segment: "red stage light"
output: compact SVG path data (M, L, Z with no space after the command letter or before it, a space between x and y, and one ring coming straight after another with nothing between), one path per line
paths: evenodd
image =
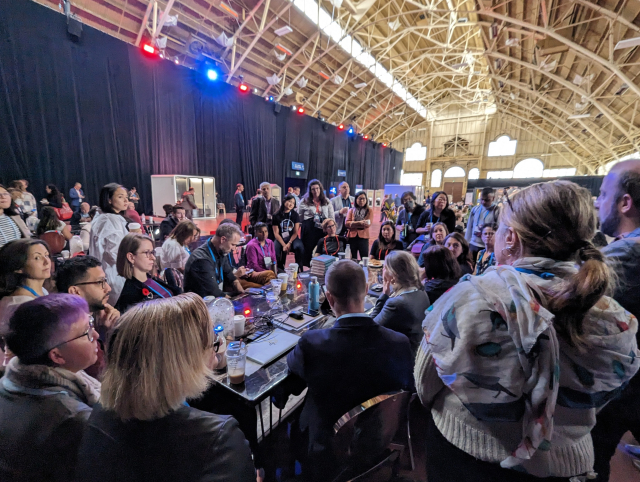
M342 124L341 123L338 127L339 130L344 130L344 125Z
M239 86L239 90L242 92L248 92L249 88L246 84L242 83Z
M302 287L302 285L299 281L296 286L298 288L296 289L301 289Z
M369 138L369 136L368 135L364 135L364 140L368 140Z
M148 44L143 44L143 47L142 47L144 51L150 54L156 54L156 50L152 45Z
M305 111L304 107L300 106L297 111L298 111L299 114L304 114Z
M385 143L387 142L383 143L383 147L387 147L387 143Z
M251 314L251 310L248 308L247 307L244 311L244 315L245 317L249 317Z

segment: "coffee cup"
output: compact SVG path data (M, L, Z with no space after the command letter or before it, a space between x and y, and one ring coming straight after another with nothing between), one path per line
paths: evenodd
M363 258L362 259L362 264L364 267L368 267L369 265L369 257L365 257Z
M293 274L294 280L298 278L297 277L299 266L297 263L290 263L289 266L293 271Z
M70 256L70 251L68 250L63 250L62 249L61 254L63 258L64 259L68 259Z
M153 216L149 216L148 218L148 222L151 223L153 223Z
M234 334L236 338L243 336L245 331L245 324L246 320L245 316L241 315L235 315L234 318Z
M339 252L338 255L339 260L341 260L345 259L345 255L346 256L344 252Z
M282 274L278 274L278 279L281 280L281 292L286 292L288 279L288 274L284 273L280 273Z

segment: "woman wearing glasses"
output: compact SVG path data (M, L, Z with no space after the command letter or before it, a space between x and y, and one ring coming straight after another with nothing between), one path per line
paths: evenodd
M217 347L211 320L203 300L195 293L186 293L173 298L141 303L123 315L109 338L107 356L107 367L103 379L101 403L93 412L79 450L77 480L97 482L126 481L217 481L256 482L256 475L248 443L234 418L198 410L189 406L189 400L199 398L208 387L212 369L218 364L215 354Z
M82 371L96 362L97 356L97 334L94 330L87 303L78 296L67 294L53 294L40 297L21 305L11 317L9 331L6 337L7 345L16 356L10 362L0 383L0 480L28 480L67 481L74 480L78 448L92 408L98 401L100 394L100 383Z
M30 238L31 234L20 216L15 204L12 199L11 194L0 184L0 247L12 241L22 238Z
M317 243L313 253L313 257L324 255L328 255L337 257L339 252L344 252L346 247L347 239L337 235L337 225L333 218L328 218L323 221L322 226L324 232L326 236L320 239Z
M126 280L115 307L121 314L132 306L143 301L161 298L170 298L175 294L170 287L156 277L151 277L150 274L154 267L155 259L153 241L148 237L138 233L131 233L124 237L119 248L116 263L118 275Z

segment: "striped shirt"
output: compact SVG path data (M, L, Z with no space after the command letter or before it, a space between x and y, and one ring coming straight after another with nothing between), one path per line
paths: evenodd
M11 218L4 214L0 214L0 247L10 242L21 238L21 233L17 225Z

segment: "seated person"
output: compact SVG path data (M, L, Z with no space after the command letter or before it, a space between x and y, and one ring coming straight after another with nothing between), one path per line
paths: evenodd
M275 240L275 246L278 268L284 271L287 254L292 251L294 251L296 263L301 267L304 260L304 246L298 235L300 228L300 222L298 213L295 209L296 205L296 199L292 194L288 194L285 198L280 208L272 218L272 227Z
M97 337L86 301L77 296L66 294L54 294L40 297L20 305L12 315L6 341L8 347L16 356L10 361L5 374L0 380L0 481L35 481L66 482L74 480L79 445L91 411L100 396L100 383L82 371L97 361Z
M344 237L337 235L337 226L334 219L328 218L322 222L322 229L326 235L318 241L313 253L313 257L324 255L328 255L337 257L340 252L344 253L346 248L347 239Z
M377 260L384 260L389 253L395 250L402 250L403 248L402 243L396 240L396 232L394 224L392 221L386 221L381 226L378 238L374 241L370 251L370 258Z
M422 323L425 317L425 311L431 304L429 298L424 289L420 280L420 271L414 256L404 251L396 251L389 253L384 262L383 273L383 291L370 315L376 323L403 334L410 339L413 360L424 335L422 328Z
M448 235L445 239L444 246L450 250L456 258L461 269L461 275L472 274L473 271L470 253L470 246L463 234L455 232Z
M179 205L172 206L172 211L170 215L161 221L160 226L160 240L164 242L164 240L168 238L173 230L177 225L181 221L185 219L185 208Z
M229 283L235 292L244 293L244 290L234 273L227 255L238 246L243 235L238 225L232 222L220 223L214 236L201 246L194 250L188 260L185 268L184 285L184 291L197 293L202 297L210 296L221 297L226 296L223 290L225 281Z
M268 237L268 226L264 223L259 222L254 225L254 231L255 237L247 244L246 249L247 264L246 265L247 269L252 269L258 273L275 270L275 256L276 258L274 243Z
M133 202L128 202L127 204L127 208L125 211L125 217L131 221L132 222L140 224L142 226L143 222L142 224L141 218L137 211L136 212L135 206Z
M161 265L163 269L170 268L183 272L187 262L191 253L188 247L198 236L198 229L192 221L187 220L183 220L175 227L168 238L164 242L162 246L161 260Z
M70 240L72 238L71 227L59 219L56 212L53 207L46 206L42 208L40 218L36 230L36 236L39 237L45 233L55 231L62 235L66 241Z
M451 251L443 246L435 245L426 249L420 256L423 257L425 268L424 272L425 276L424 288L432 305L447 291L452 287L457 284L461 276L460 267L456 259Z
M287 357L291 380L287 393L299 394L304 388L308 389L299 423L302 438L308 440L309 465L303 471L309 470L318 480L332 480L329 476L333 469L329 447L333 432L333 425L343 415L361 403L381 394L402 389L411 390L413 386L413 361L409 339L404 335L379 325L364 312L364 302L367 291L364 270L353 260L339 260L332 264L326 275L326 297L337 319L333 328L307 331Z
M148 236L137 233L130 233L123 238L119 248L116 263L118 275L126 280L119 298L115 306L116 309L123 313L135 304L148 300L160 298L168 298L178 293L159 279L150 275L154 269L155 258L153 242Z
M428 241L422 246L418 260L418 264L421 268L425 268L423 253L430 247L438 245L443 246L445 239L449 233L445 224L438 222L433 225L430 231Z
M488 223L479 227L481 234L481 238L485 246L485 247L478 252L476 263L476 268L475 275L481 275L490 267L495 265L496 261L494 252L495 236L497 229L497 223Z
M90 222L90 218L89 213L92 207L88 203L84 202L80 204L80 209L74 212L70 220L70 224L74 226L78 225L82 222Z
M138 304L123 315L111 335L108 344L107 363L100 402L91 416L79 450L79 460L76 480L85 482L204 481L256 482L256 475L249 446L235 419L229 416L203 412L189 406L187 400L200 397L209 386L211 371L218 364L216 354L219 344L214 335L212 322L203 300L197 295L190 293Z
M243 289L252 288L260 288L276 278L276 274L272 270L267 270L260 272L252 272L248 274L245 274L247 270L246 266L247 262L246 251L246 246L237 246L234 250L227 255L230 264L233 269L233 273L238 279ZM220 223L230 222L238 225L229 219L225 219ZM226 282L225 285L227 290L232 290L232 286L228 286Z

